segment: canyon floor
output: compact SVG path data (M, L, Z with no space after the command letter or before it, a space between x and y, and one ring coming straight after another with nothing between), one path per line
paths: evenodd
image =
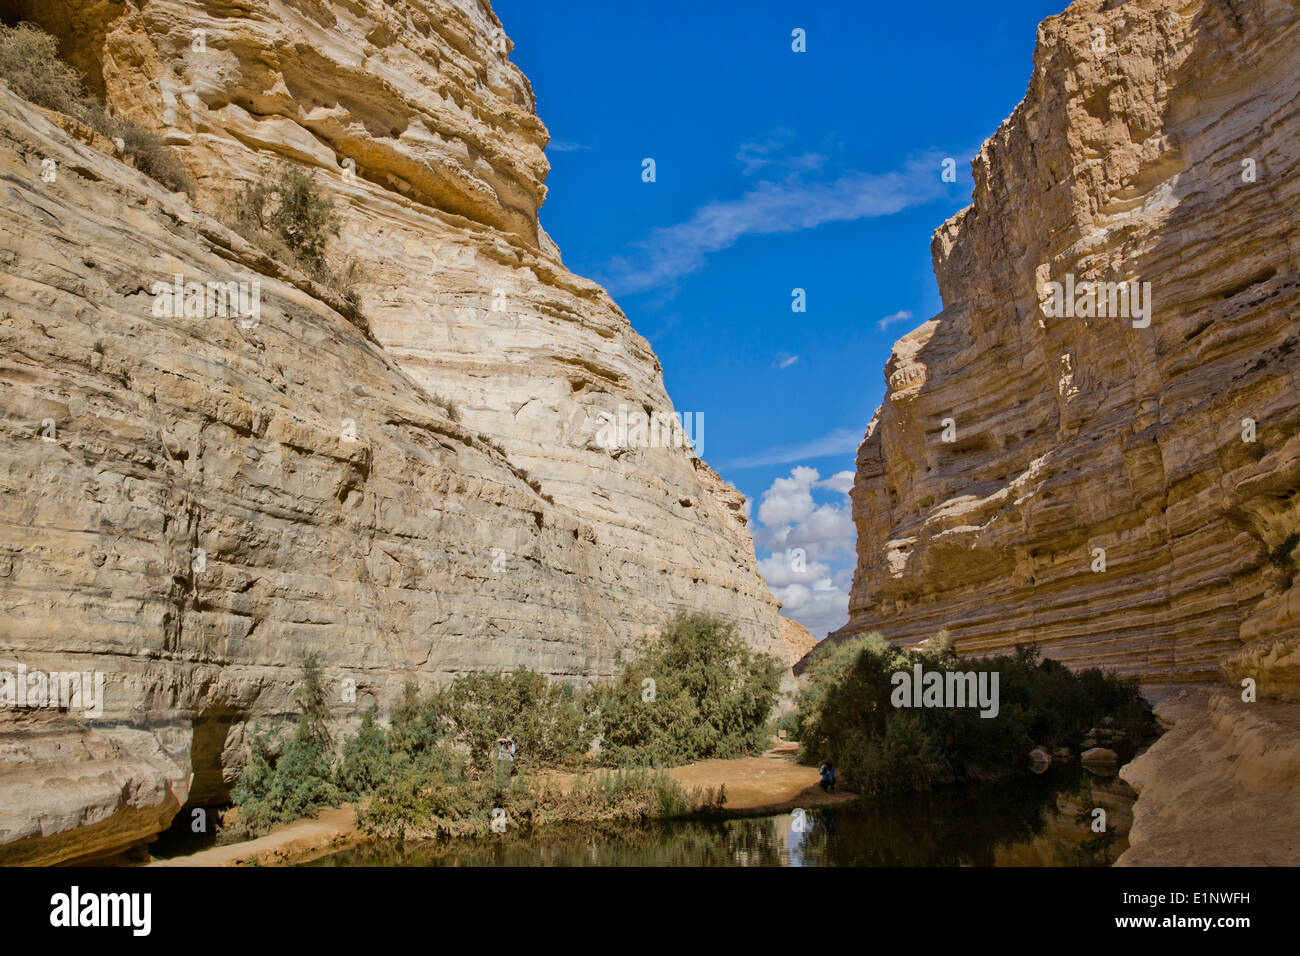
M798 744L777 742L775 747L760 756L723 760L707 760L670 769L669 774L688 791L698 787L726 787L728 812L764 813L850 801L853 795L842 792L829 794L819 790L817 769L796 763ZM244 865L281 865L299 862L361 842L365 837L357 830L353 808L346 804L338 808L325 810L313 817L278 826L264 836L249 841L213 847L192 854L154 861L149 865L169 867L186 866L218 867ZM570 786L577 774L553 773L546 776L559 786Z
M1272 780L1295 779L1300 769L1292 755L1300 750L1300 727L1285 707L1263 704L1244 712L1207 687L1169 695L1155 707L1166 733L1122 768L1119 776L1139 790L1126 849L1117 865L1238 866L1285 864L1300 851L1295 813L1280 812ZM798 744L774 741L774 747L760 756L709 760L673 768L668 772L685 790L726 785L726 812L736 814L765 814L851 801L853 794L821 792L816 769L797 763ZM311 860L367 840L357 828L352 807L346 805L278 827L257 839L152 862L154 866L192 866L285 865ZM557 787L570 787L579 774L555 772L544 775ZM1025 865L1035 861L1022 853L1010 865Z

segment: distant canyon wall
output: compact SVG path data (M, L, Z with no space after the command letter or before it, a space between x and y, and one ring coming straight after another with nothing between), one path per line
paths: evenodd
M858 452L852 500L859 548L848 623L831 640L873 631L904 645L948 631L961 654L987 654L1032 641L1069 666L1099 666L1151 682L1200 681L1249 673L1260 678L1261 693L1283 698L1300 692L1300 589L1296 585L1300 538L1300 155L1300 7L1290 0L1171 2L1081 0L1040 26L1028 93L975 158L973 203L936 230L931 251L945 309L897 342L885 371L887 392ZM1122 298L1096 297L1109 314L1093 313L1079 287L1088 282L1150 283L1151 314L1113 314ZM1058 309L1071 282L1076 309Z

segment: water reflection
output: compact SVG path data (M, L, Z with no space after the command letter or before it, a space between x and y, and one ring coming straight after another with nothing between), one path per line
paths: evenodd
M416 844L374 843L333 854L307 865L348 866L885 866L1109 865L1125 847L1133 795L1124 783L1068 772L1051 776L941 790L931 793L862 801L804 813L655 824L642 827L556 827L480 840L454 840ZM1096 808L1106 811L1106 831L1093 832Z

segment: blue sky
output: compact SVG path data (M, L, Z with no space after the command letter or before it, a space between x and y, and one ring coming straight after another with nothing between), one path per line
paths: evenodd
M493 0L518 64L534 84L540 116L551 131L549 194L540 216L571 270L603 283L658 354L675 408L705 414L703 457L750 498L759 563L786 610L819 637L844 621L854 538L846 493L857 445L884 391L882 370L895 340L941 309L928 251L932 231L970 201L969 158L1022 98L1029 81L1037 22L1065 8L1065 0L1003 0L993 5L940 1L910 4L754 2L702 4L697 0L615 3L605 0ZM957 160L957 182L943 183L940 163L948 156ZM806 290L806 313L790 309L795 288ZM795 28L805 31L806 53L791 50ZM644 158L655 159L655 182L642 181Z

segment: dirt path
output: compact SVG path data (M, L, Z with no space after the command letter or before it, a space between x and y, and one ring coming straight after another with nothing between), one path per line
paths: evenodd
M668 773L688 791L696 787L716 787L725 783L727 800L725 810L730 811L777 811L830 804L852 799L851 795L840 792L827 794L817 786L819 776L816 767L802 766L796 762L798 744L782 743L760 756L727 760L708 760L671 769Z
M154 861L148 865L163 867L212 867L235 866L251 862L261 865L278 865L305 860L322 852L340 849L362 840L364 836L357 830L353 808L346 804L338 808L323 810L313 818L299 820L278 826L262 837L249 841L210 848L189 855Z
M727 799L725 812L777 812L798 807L820 806L850 800L853 796L840 792L828 795L817 786L819 775L816 769L796 763L798 744L780 743L760 756L732 759L712 759L669 769L668 773L689 793L692 789L725 786ZM578 774L569 772L548 772L541 775L550 783L564 789L570 788Z

